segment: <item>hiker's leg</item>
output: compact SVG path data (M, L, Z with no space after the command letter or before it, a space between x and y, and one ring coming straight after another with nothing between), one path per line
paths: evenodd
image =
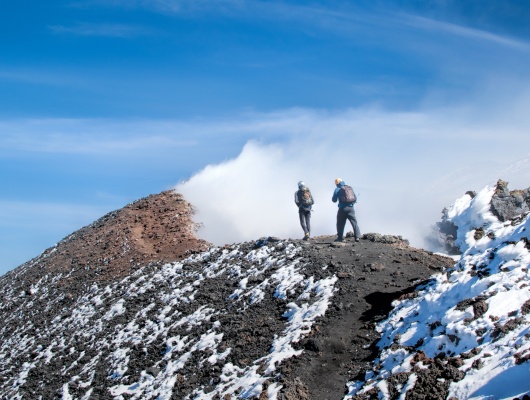
M361 238L360 237L360 229L359 229L354 209L353 207L347 207L349 208L348 213L348 219L352 226L354 234L355 239Z
M305 213L303 209L304 208L299 208L299 215L300 223L305 235L308 231L308 227L306 225L306 220Z
M305 215L306 219L306 223L307 231L308 235L311 231L311 227L310 222L311 216L311 212L312 211L308 210Z
M337 225L336 223L337 229L337 239L343 239L343 234L346 221L347 217L347 213L344 213L343 209L339 208L337 214Z

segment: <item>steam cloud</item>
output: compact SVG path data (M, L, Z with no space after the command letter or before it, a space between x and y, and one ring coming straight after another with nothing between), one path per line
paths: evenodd
M440 219L442 209L469 190L478 190L500 178L508 180L511 188L527 187L530 180L529 161L525 152L530 140L524 132L523 115L511 115L491 121L478 111L451 109L412 113L391 113L376 109L356 109L333 114L307 110L294 110L247 119L245 129L260 140L249 140L236 158L207 167L176 187L197 209L196 221L202 224L199 236L217 245L257 239L264 236L299 238L303 236L293 198L299 181L303 180L310 188L315 199L312 221L312 235L335 235L336 205L331 202L335 178L339 177L352 186L359 196L356 211L362 233L373 232L402 235L418 247L427 247L425 239L431 226ZM235 130L243 129L238 123Z

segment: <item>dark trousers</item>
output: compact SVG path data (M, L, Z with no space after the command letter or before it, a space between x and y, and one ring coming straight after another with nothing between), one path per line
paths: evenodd
M303 207L299 207L299 212L300 224L304 232L304 234L306 234L310 233L310 228L311 210L306 209Z
M337 218L337 233L338 239L342 239L346 222L347 219L351 223L354 233L354 238L360 238L360 231L357 222L353 206L349 207L340 208L338 209Z

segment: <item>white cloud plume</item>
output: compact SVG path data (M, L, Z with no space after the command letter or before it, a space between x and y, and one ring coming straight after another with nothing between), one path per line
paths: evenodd
M331 202L334 178L341 177L360 194L356 210L361 231L403 235L417 246L424 247L426 232L439 219L442 209L468 190L478 190L500 178L510 181L513 187L528 187L530 182L528 146L530 142L520 122L529 118L518 114L489 118L485 108L480 118L468 108L465 112L456 108L412 113L392 113L374 109L361 109L330 113L307 110L296 110L264 116L248 122L248 130L262 132L264 137L274 137L273 132L281 132L286 141L250 141L236 158L217 165L210 165L175 188L198 209L196 220L204 225L198 234L216 244L256 239L263 236L298 237L302 234L293 197L298 180L304 180L313 192L316 202L312 219L312 235L335 234L336 205Z
M177 187L198 209L197 222L202 222L201 236L217 244L255 239L262 236L301 237L301 231L293 198L297 182L302 179L311 187L316 200L313 216L313 234L334 234L336 206L330 201L334 178L340 177L353 186L360 195L357 210L361 230L404 235L418 246L423 246L424 229L439 220L441 209L467 190L478 189L500 178L508 180L513 188L528 187L530 182L529 155L530 136L526 133L530 118L527 111L530 98L521 81L518 94L506 85L485 85L479 96L451 108L419 109L415 112L392 112L372 107L334 111L297 108L268 113L247 113L219 119L178 121L131 120L127 121L98 119L94 120L57 119L0 121L0 148L5 155L36 152L43 153L84 154L96 157L110 155L109 160L116 160L125 155L132 160L146 160L159 166L180 160L197 160L196 165L206 165L213 149L223 148L218 154L235 154L247 142L239 155L219 164L210 165Z

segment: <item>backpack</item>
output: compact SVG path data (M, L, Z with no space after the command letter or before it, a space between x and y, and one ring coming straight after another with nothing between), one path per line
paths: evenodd
M355 203L356 201L356 196L351 186L345 185L340 188L340 189L338 197L340 203Z
M314 201L310 191L309 188L305 187L304 188L299 190L299 201L301 205L306 207L314 204Z

